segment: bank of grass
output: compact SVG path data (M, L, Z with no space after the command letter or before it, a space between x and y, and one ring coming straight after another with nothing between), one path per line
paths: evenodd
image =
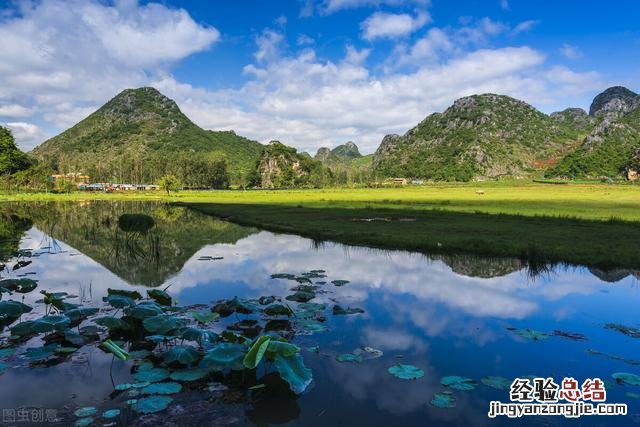
M431 185L406 188L183 192L168 197L160 193L112 194L78 193L66 195L24 195L2 196L0 200L88 200L93 199L132 200L137 199L179 202L204 213L227 218L237 223L265 228L274 231L300 234L317 240L330 240L350 244L438 253L467 253L495 257L516 257L530 263L558 262L591 265L606 269L617 268L640 268L637 246L640 239L640 187L633 185L580 184L555 185L547 183L497 182L498 183Z

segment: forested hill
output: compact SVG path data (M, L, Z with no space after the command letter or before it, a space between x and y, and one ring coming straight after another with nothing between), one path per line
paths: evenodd
M200 128L181 112L176 103L151 87L124 90L95 112L71 128L45 142L32 152L35 156L59 172L83 172L91 176L92 181L154 182L166 174L184 175L185 170L194 171L207 167L208 161L225 156L232 179L238 179L242 176L247 176L253 168L263 149L262 144L237 135L232 131L210 131Z

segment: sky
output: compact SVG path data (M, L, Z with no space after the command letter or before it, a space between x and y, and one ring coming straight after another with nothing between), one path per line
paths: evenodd
M406 132L429 114L445 110L455 99L478 93L498 93L520 98L546 113L570 107L588 108L594 96L609 86L622 85L640 92L640 3L636 0L599 1L557 0L216 0L205 1L171 0L151 1L48 0L0 1L0 123L11 128L19 146L27 151L80 121L124 89L151 85L176 101L182 111L198 125L211 130L230 130L261 142L276 140L313 154L320 147L332 147L353 140L364 154L374 152L385 134Z

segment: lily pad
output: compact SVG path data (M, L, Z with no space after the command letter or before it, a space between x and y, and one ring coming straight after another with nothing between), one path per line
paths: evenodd
M282 304L272 304L264 309L264 314L271 316L285 316L289 317L294 314L290 307Z
M359 308L353 308L349 307L345 309L339 305L334 305L333 310L333 315L344 315L361 314L365 312L363 309Z
M210 323L219 319L220 315L216 313L209 311L203 310L205 311L192 311L191 314L194 319L198 322L202 324Z
M82 407L84 408L77 409L74 413L75 416L80 418L89 417L94 415L97 413L97 409L94 407Z
M76 324L89 317L94 315L98 313L99 309L97 308L85 308L81 307L70 310L64 312L65 315L69 318L72 323Z
M605 325L605 328L615 330L621 333L631 337L634 338L640 338L640 328L636 328L618 324L617 324L610 323Z
M341 354L335 357L338 362L344 363L346 362L357 363L361 363L362 361L362 356L358 354L358 355L350 353L346 353L348 354Z
M23 314L28 313L32 311L32 307L29 306L17 301L11 300L5 301L0 301L0 316L3 316L11 318L18 318Z
M511 385L513 381L507 378L499 376L488 376L482 378L481 381L485 386L499 390L509 390Z
M45 333L50 332L55 330L60 331L64 331L70 324L70 319L65 315L47 315L33 321L32 327L35 332L41 333Z
M424 376L424 370L412 365L398 364L388 368L388 372L398 378L406 380L411 380L418 379Z
M31 279L25 278L21 278L19 279L8 279L0 280L0 288L3 288L11 292L24 293L28 293L34 290L37 286L37 281Z
M257 338L245 356L243 360L243 365L248 369L255 369L262 359L269 346L271 339L270 337L265 335Z
M129 330L130 326L124 321L122 319L110 316L107 316L98 318L92 320L98 325L106 327L111 331L120 330Z
M286 297L285 299L292 301L298 302L305 303L316 297L315 293L311 291L296 291L295 293Z
M383 356L384 353L380 350L367 346L363 346L362 348L361 346L361 351L365 354L366 354L367 358L372 359L378 358Z
M103 418L108 419L116 418L116 417L120 416L121 411L118 409L112 409L103 412L102 415Z
M186 326L187 322L186 320L170 315L163 314L147 318L143 320L143 325L146 330L152 333L156 334L167 335L171 332Z
M532 340L539 341L547 339L550 336L546 333L527 328L525 329L513 329L512 331L517 335L523 338Z
M339 287L343 286L351 282L348 280L334 280L330 282L335 286Z
M616 373L612 374L612 376L616 381L619 384L623 384L636 386L640 386L640 376L636 375L637 374L625 373Z
M61 347L57 344L49 344L44 346L31 348L26 349L24 355L32 361L40 361L45 360L53 356L58 348Z
M174 362L179 363L183 365L191 365L199 361L201 357L200 352L195 348L191 346L175 346L164 354L164 359L165 363L169 364Z
M293 392L300 395L308 386L312 380L312 371L306 367L305 367L302 356L298 353L288 356L277 355L275 359L275 366L282 379L286 381Z
M438 408L453 408L456 404L456 400L454 395L452 391L448 390L440 392L435 394L433 399L430 402L431 405Z
M270 277L273 279L280 279L295 280L295 275L287 273L279 273L275 274L272 274Z
M151 368L153 369L144 370L136 372L134 375L135 380L139 382L147 382L151 383L160 382L168 378L170 374L169 371L162 368Z
M147 301L143 301L135 306L125 309L125 314L132 317L136 319L143 320L147 318L163 314L163 310L159 305L154 302Z
M108 295L105 299L106 302L114 308L123 309L123 308L135 306L135 301L131 298L121 295Z
M200 367L208 368L214 370L222 370L228 368L235 370L240 370L244 368L243 361L245 354L246 348L244 345L236 343L219 343L207 352L200 363Z
M142 299L142 295L137 291L133 290L124 290L108 288L107 293L109 295L115 295L124 296L133 300L138 300Z
M214 332L209 330L190 327L186 327L181 330L181 337L186 340L191 341L197 342L202 345L208 343L214 343L219 340L219 336Z
M85 427L91 425L94 421L95 420L91 417L84 417L86 418L81 418L77 420L74 424L74 427Z
M478 385L477 381L473 380L474 379L458 376L446 376L441 379L441 384L450 388L458 390L467 391L475 389Z
M154 413L159 412L166 409L170 405L173 400L171 397L165 396L153 396L144 398L138 400L138 402L131 407L138 412L145 414Z
M166 395L178 393L182 390L182 385L178 383L174 382L162 382L158 383L154 383L149 385L141 390L142 394L157 394Z
M296 324L303 328L305 330L311 332L323 332L327 330L327 326L318 321L306 319L304 319L296 322Z
M170 295L166 292L162 290L156 289L152 289L147 291L149 297L156 301L159 304L166 306L170 306L172 303L172 299Z
M209 375L210 371L206 369L193 369L191 370L174 371L170 375L170 379L176 381L188 382L195 381L202 379Z

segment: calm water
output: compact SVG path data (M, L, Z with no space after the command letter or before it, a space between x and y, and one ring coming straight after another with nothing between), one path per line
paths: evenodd
M293 342L302 348L305 364L313 370L314 381L304 394L295 397L272 376L266 379L267 388L261 393L223 392L188 388L163 414L140 417L126 406L127 395L114 392L114 384L133 382L130 363L115 359L93 346L86 346L59 363L33 368L19 353L4 360L9 366L0 377L0 408L13 410L24 406L55 410L59 425L72 425L76 418L72 412L83 406L123 410L116 422L125 425L301 425L305 426L546 425L634 425L640 422L640 400L632 397L640 388L614 384L610 375L619 371L640 374L640 366L628 363L640 358L640 340L603 327L608 323L639 327L640 289L632 271L603 272L582 267L557 267L534 278L515 260L490 260L467 256L429 256L401 251L383 251L312 241L292 235L278 235L217 220L181 208L139 203L88 203L72 205L0 205L0 230L6 230L1 246L5 253L19 248L33 250L32 263L18 270L1 272L2 278L26 277L38 280L38 289L25 295L25 302L37 308L22 320L42 316L39 290L66 292L78 297L70 300L91 307L101 307L108 288L129 289L166 288L181 306L203 304L236 296L249 299L267 295L288 296L297 282L269 278L274 273L300 274L315 269L326 270L327 282L338 279L351 281L344 286L323 285L313 301L363 309L365 314L326 317L327 332L295 336ZM429 404L435 393L444 389L439 380L448 374L480 379L486 376L552 376L558 382L567 375L580 380L597 377L607 380L608 402L628 403L630 416L622 417L586 417L572 421L551 417L531 417L520 421L487 418L490 400L508 401L508 391L495 390L480 383L473 391L454 391L457 406L445 410ZM116 230L118 217L124 213L144 213L154 218L155 227L129 240ZM334 357L366 345L384 351L384 356L359 363L339 363ZM539 341L522 338L507 328L530 329L550 333L555 330L585 335L586 341L554 336ZM422 379L407 382L391 376L386 369L399 362L420 367L426 373ZM211 327L219 333L225 328L222 321ZM41 342L34 338L25 345L36 348ZM9 257L4 259L9 270L16 260ZM589 349L626 360L594 354ZM319 354L305 350L319 345Z

